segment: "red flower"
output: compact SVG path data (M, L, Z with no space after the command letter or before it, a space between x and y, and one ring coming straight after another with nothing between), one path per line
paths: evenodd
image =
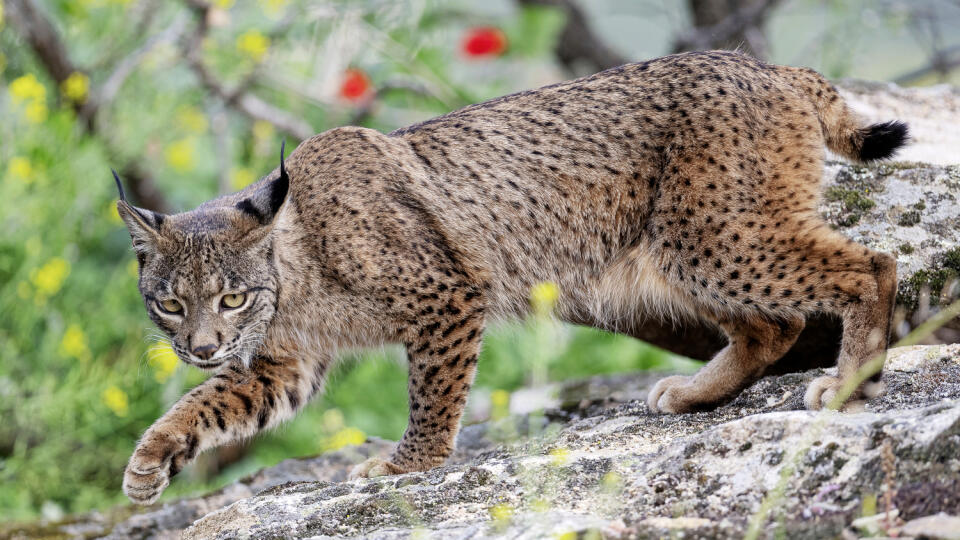
M342 98L351 101L360 101L367 97L371 90L371 82L366 73L359 69L351 68L345 71L343 75L343 80L341 84L339 93Z
M507 40L505 35L500 29L493 27L476 27L468 30L462 42L462 50L467 56L476 57L499 56L507 49Z

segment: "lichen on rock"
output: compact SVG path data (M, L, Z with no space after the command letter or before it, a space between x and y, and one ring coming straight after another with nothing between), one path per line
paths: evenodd
M422 473L348 481L345 477L353 464L389 450L390 444L377 440L312 458L291 459L204 497L169 502L107 524L98 513L60 524L45 524L48 538L237 538L344 537L393 538L534 537L591 532L614 538L656 538L678 534L685 538L741 538L763 498L775 488L786 465L797 465L763 535L805 539L835 537L894 488L891 499L906 520L942 513L960 514L956 488L960 465L960 345L909 346L891 351L883 377L889 389L859 413L816 413L802 409L803 388L824 370L764 377L729 403L713 411L679 415L652 415L643 400L655 377L648 373L603 376L557 386L550 408L543 414L515 416L497 422L514 422L516 438L509 442L491 439L503 427L489 422L463 428L456 453L447 465Z

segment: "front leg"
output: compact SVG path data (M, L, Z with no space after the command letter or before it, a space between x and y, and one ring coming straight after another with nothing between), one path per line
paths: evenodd
M173 477L200 452L208 448L251 436L292 416L321 388L328 361L307 362L291 359L280 361L259 355L247 370L237 363L229 363L209 379L189 392L147 430L141 438L126 468L123 483L123 491L135 504L151 504L157 499Z
M479 302L470 302L474 294L466 292L467 301L442 303L432 310L440 315L422 322L414 338L407 345L409 364L408 388L409 396L409 420L404 435L387 461L373 458L354 468L353 477L369 477L427 470L442 464L454 449L459 423L474 376L483 333L484 321L483 310Z

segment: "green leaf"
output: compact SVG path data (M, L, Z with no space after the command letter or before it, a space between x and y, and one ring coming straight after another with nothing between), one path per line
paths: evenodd
M547 6L526 6L521 9L519 19L507 29L507 34L510 41L510 53L522 56L534 57L547 55L551 53L566 22L566 15L564 11L558 8Z

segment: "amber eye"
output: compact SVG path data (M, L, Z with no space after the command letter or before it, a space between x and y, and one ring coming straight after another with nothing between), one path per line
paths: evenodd
M177 300L171 299L160 301L157 302L162 311L173 314L176 314L181 312L183 308L181 304Z
M240 307L244 302L246 298L246 293L239 293L237 294L227 294L222 297L221 302L222 307L230 309L234 309Z

